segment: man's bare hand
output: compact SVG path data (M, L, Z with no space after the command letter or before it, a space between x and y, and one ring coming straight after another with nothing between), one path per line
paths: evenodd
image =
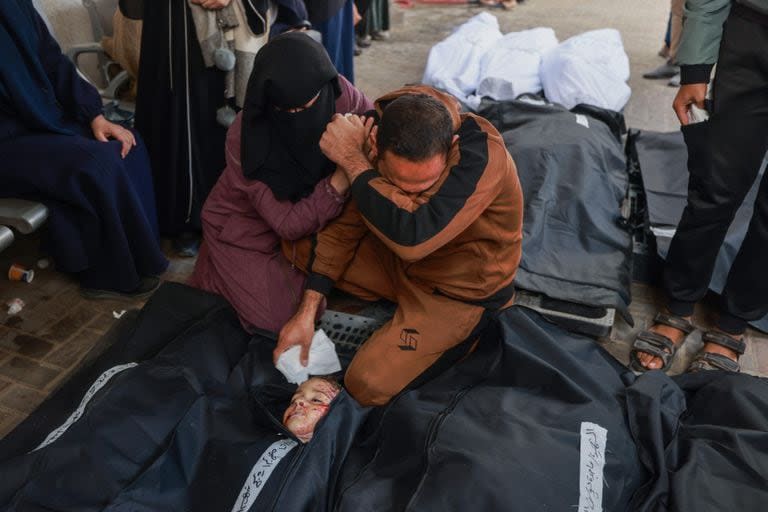
M369 118L364 121L358 116L353 114L342 115L336 114L328 125L320 140L320 149L328 158L342 168L351 183L360 174L372 166L366 153L367 141L373 126L373 119Z
M228 6L231 2L231 0L191 0L191 3L196 4L208 10L218 10Z
M122 143L121 155L124 159L132 147L136 145L136 141L133 133L129 130L119 125L112 123L106 119L103 115L99 115L91 121L91 127L94 137L101 142L108 142L109 139L112 138Z
M689 124L689 111L691 105L695 105L699 108L704 109L707 90L707 84L703 83L689 84L681 85L673 102L673 108L681 124L685 125Z
M301 348L300 361L303 366L307 366L308 362L309 350L314 332L314 325L320 306L324 303L325 299L324 295L314 290L306 289L303 294L301 301L294 316L290 319L280 331L277 345L273 352L273 359L276 364L279 357L283 352L294 346L299 345Z
M273 360L275 364L282 353L296 345L301 346L300 361L303 366L307 366L309 351L314 331L314 318L298 313L297 312L284 326L280 331L277 345L273 352Z

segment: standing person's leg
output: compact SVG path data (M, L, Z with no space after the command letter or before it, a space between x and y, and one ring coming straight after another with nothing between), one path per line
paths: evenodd
M672 0L671 12L669 16L669 62L677 67L677 50L680 46L680 39L683 34L683 8L685 5L685 0ZM674 76L670 78L667 84L672 87L680 87L680 72L678 71Z
M670 298L670 310L678 315L692 312L694 303L701 299L706 293L719 249L735 214L758 174L768 143L768 71L765 66L768 62L756 41L766 37L764 27L732 14L728 19L721 46L717 75L713 85L713 111L708 122L682 127L689 149L689 169L690 173L688 202L670 247L664 274L664 286Z
M369 23L370 23L369 29L371 36L374 40L382 40L388 38L389 24L389 5L388 0L372 0L370 11Z
M354 54L355 36L353 0L348 0L337 16L338 29L339 33L339 64L341 67L336 69L342 74L354 85Z
M160 231L163 235L178 239L177 247L182 255L194 255L196 242L200 228L200 212L202 205L225 165L224 148L226 129L216 121L216 111L223 103L225 74L218 69L205 67L187 0L170 0L166 2L145 2L141 47L145 50L140 61L136 107L136 127L144 139L151 160Z
M679 68L675 63L673 51L676 51L676 47L679 43L682 27L682 19L684 0L671 0L670 11L667 27L667 33L665 37L665 45L659 53L668 59L664 64L642 75L645 79L660 79L671 78L679 73Z
M368 35L367 20L369 4L367 0L355 0L354 5L356 13L355 24L355 36L354 55L357 56L362 53L362 49L370 46L370 36Z
M668 48L669 46L668 60L674 64L676 61L676 54L681 40L685 0L671 0L669 30L669 35Z
M742 148L751 154L748 164L757 168L768 147L768 57L764 50L768 42L768 27L733 16L738 21L733 28L735 42L727 48L728 58L725 64L734 68L731 87L736 86L735 91L718 83L714 91L714 110L732 113L733 125L739 124L739 131L756 131L752 146ZM723 310L718 325L721 330L733 334L743 333L747 321L757 320L768 313L768 279L761 256L768 252L768 178L763 176L747 234L733 263L723 292ZM740 44L739 55L732 51L736 44ZM742 125L742 117L748 120ZM748 83L751 87L745 90Z
M666 59L669 57L669 53L671 40L671 13L670 13L664 38L664 43L662 47L658 53L659 56Z
M717 325L723 331L736 334L744 331L747 322L760 319L768 313L768 275L765 271L765 263L761 256L768 253L768 177L764 176L761 183L752 218L745 238L733 263L727 279L723 295L723 309Z
M669 299L667 308L672 315L689 319L696 303L706 294L718 252L734 215L757 176L768 142L768 81L765 59L755 41L766 41L765 28L731 13L724 32L713 91L714 106L710 121L684 126L683 131L689 154L688 166L690 174L687 204L668 253L662 284ZM657 323L650 330L666 337L677 346L684 338L683 329ZM661 358L639 349L637 357L643 367L651 369L661 368ZM714 342L706 345L704 351L718 351L734 359L737 353ZM766 243L759 229L752 226L754 240L747 247ZM765 214L758 206L753 219ZM756 272L746 280L758 279L762 272ZM754 272L754 267L747 266L746 271ZM750 255L737 258L743 262ZM734 283L745 279L738 277Z
M669 32L668 62L677 66L676 55L681 39L685 0L671 0L671 8ZM667 85L675 87L679 87L680 83L680 73L679 71L671 78Z
M353 64L355 37L353 14L353 0L348 0L340 10L329 20L318 23L315 27L323 36L323 43L334 65L339 73L345 76L350 82L354 84L354 77Z

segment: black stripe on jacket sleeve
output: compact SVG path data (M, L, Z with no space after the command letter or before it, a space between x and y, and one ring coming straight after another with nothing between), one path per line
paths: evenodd
M459 161L449 172L448 176L439 189L428 201L412 212L400 208L370 185L370 181L380 175L374 171L366 171L355 180L351 188L352 196L356 199L361 214L386 237L399 245L409 247L423 243L442 231L461 210L470 196L474 193L488 163L487 135L473 118L467 118L458 129Z
M306 285L307 289L313 290L327 296L331 291L336 283L332 279L326 276L319 274L315 273L311 273L308 277Z
M315 260L318 241L317 232L311 236L311 245L309 259L307 266L308 278L306 284L306 288L316 291L324 295L328 295L332 289L335 283L332 279L322 274L315 272L313 268Z

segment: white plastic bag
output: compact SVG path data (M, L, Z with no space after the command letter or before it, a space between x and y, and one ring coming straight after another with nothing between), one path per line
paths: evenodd
M541 78L545 95L549 100L563 105L569 109L580 103L584 103L616 111L620 111L626 104L632 92L626 82L629 78L629 61L624 49L619 31L612 29L602 29L588 32L572 37L544 55L541 66Z

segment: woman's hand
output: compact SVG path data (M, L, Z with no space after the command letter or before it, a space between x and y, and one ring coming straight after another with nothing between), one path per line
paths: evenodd
M200 6L208 10L218 10L228 6L231 2L231 0L191 0L192 3Z
M94 137L101 142L107 142L111 138L121 142L122 146L121 153L122 159L126 156L132 147L136 145L136 141L133 133L129 130L121 126L107 120L103 115L99 115L91 121L91 127Z

